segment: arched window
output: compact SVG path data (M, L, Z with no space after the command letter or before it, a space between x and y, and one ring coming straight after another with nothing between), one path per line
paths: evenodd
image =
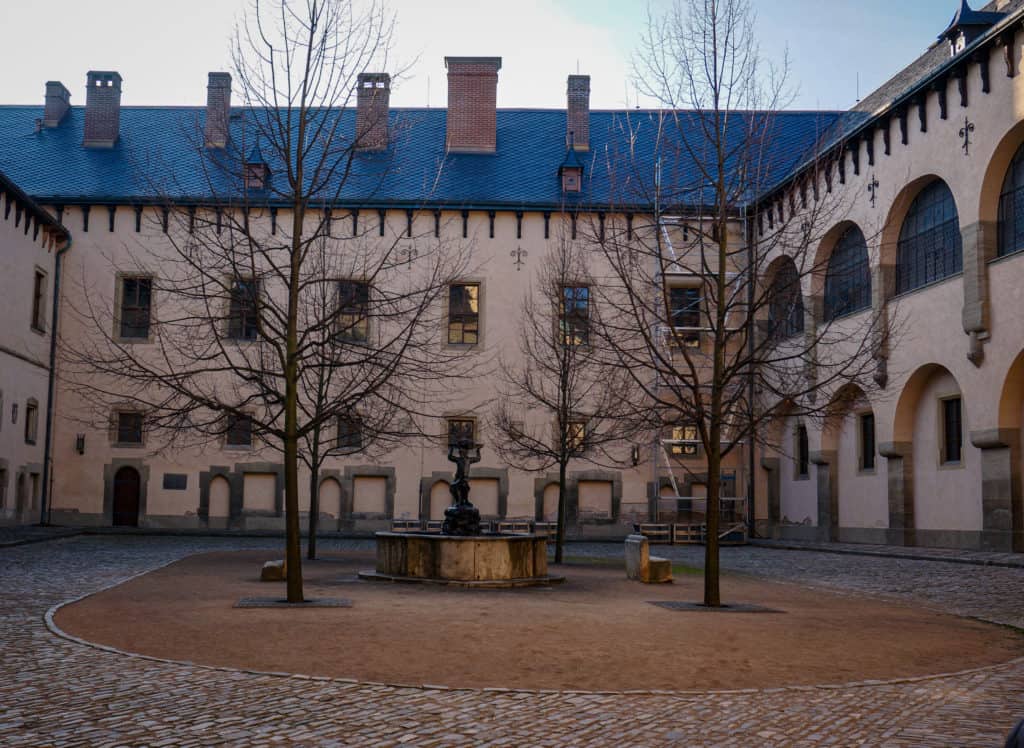
M1015 154L1006 174L1000 195L998 217L998 256L1005 256L1024 249L1024 146L1020 146Z
M857 312L870 307L871 303L871 280L866 242L863 234L857 226L851 226L842 235L833 250L828 263L825 281L824 312L825 321L830 321L838 317Z
M962 246L957 209L951 192L945 182L936 179L921 191L912 204L902 226L897 250L896 293L904 293L961 272L962 268Z
M771 334L778 338L790 337L804 331L804 308L800 285L800 279L793 261L787 258L777 270L771 282L769 302L769 318Z

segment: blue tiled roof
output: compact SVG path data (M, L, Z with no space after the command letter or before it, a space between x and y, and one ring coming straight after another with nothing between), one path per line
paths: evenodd
M84 107L72 107L58 128L36 130L35 121L43 114L39 106L0 106L0 169L40 202L125 202L166 197L201 201L226 196L231 190L222 170L211 168L210 153L201 147L204 109L184 107L122 107L120 115L120 138L112 149L87 149L82 146ZM349 178L340 187L334 183L321 193L331 201L348 205L432 205L506 208L557 208L564 203L557 171L566 154L566 112L561 110L497 110L497 152L493 154L445 154L446 109L392 109L391 114L392 143L386 153L358 155ZM678 112L681 127L658 125L663 113L644 110L592 111L590 122L590 151L579 154L585 163L584 190L573 200L582 205L649 205L657 160L661 161L662 183L679 189L665 203L688 208L701 202L700 174L695 161L702 151L702 129L695 113ZM748 127L762 123L768 147L758 154L759 192L782 181L844 114L836 112L781 112L770 115L737 113L730 124L730 138L740 144ZM221 158L244 153L255 144L250 118L260 114L236 112L231 116L231 147ZM259 147L271 170L270 193L283 183L284 164L275 162L275 151L264 135ZM356 113L351 109L328 113L328 117L341 117L340 131L351 136ZM733 167L743 160L743 153L732 157Z

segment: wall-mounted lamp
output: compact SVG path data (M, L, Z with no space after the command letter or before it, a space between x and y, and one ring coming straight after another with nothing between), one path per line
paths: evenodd
M85 433L80 433L76 435L75 449L80 455L84 454L85 448Z
M633 445L631 449L631 458L632 464L635 468L639 464L640 458L640 450L637 445Z

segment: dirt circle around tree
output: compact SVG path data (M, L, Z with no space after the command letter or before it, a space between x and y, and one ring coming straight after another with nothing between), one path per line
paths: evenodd
M1024 655L1024 637L1018 631L908 605L734 574L722 575L723 600L782 611L753 613L673 610L650 603L700 601L702 576L677 567L675 584L650 586L626 580L621 561L589 561L555 567L568 578L564 584L548 588L484 590L358 581L355 573L373 567L372 553L337 553L304 565L306 597L349 598L351 608L235 608L240 598L284 596L284 583L259 583L259 565L273 557L264 550L197 554L61 608L53 620L67 634L128 652L197 664L408 685L440 685L456 688L595 690L714 690L845 683L924 676L998 664Z

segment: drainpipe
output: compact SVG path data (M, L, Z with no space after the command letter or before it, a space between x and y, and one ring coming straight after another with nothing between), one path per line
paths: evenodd
M61 271L63 255L72 247L72 237L68 233L68 238L62 247L57 250L55 261L53 296L51 319L51 336L50 345L46 421L41 499L40 504L40 525L48 525L50 512L50 491L52 479L51 461L56 371L56 360Z

